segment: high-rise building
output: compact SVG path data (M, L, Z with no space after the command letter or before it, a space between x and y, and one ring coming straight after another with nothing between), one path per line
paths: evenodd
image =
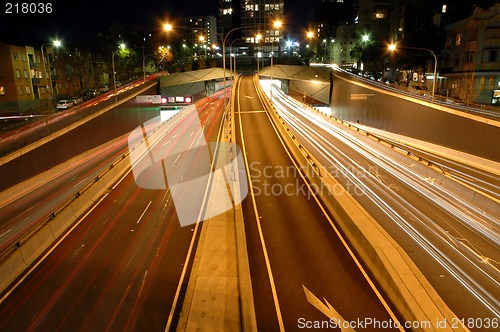
M219 18L218 31L222 37L223 36L234 28L240 26L241 12L241 0L219 0ZM227 40L232 40L238 34L233 34L229 36Z
M179 23L182 28L180 31L181 35L181 39L186 43L191 46L200 44L205 45L210 48L212 45L217 44L217 22L215 16L202 16L198 17L190 17L181 19L180 23Z

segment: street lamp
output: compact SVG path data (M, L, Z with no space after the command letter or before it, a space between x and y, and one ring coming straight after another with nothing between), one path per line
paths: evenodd
M166 25L165 23L163 27L166 32L167 30L167 32L172 30L173 29L171 24L167 23Z
M41 45L42 62L43 64L44 73L46 84L46 88L47 86L47 79L50 84L50 92L52 96L53 94L52 78L51 75L48 75L46 69L45 62L44 51L43 49L46 44L45 43ZM55 47L59 47L63 44L58 40L54 40L51 44Z
M119 45L119 49L113 52L112 55L112 69L113 73L114 89L115 103L117 100L117 95L116 97L117 91L116 79L116 75L115 66L114 57L118 52L126 47L124 43L122 43Z
M199 36L199 41L201 42L203 46L202 46L205 50L205 60L207 56L207 48L205 42L205 37L202 35Z
M260 59L259 59L261 55L261 53L259 50L257 53L257 72L259 76L259 70L260 72L259 65ZM256 43L260 43L258 42L262 39L262 35L261 34L257 34L255 38Z
M430 52L433 55L434 59L434 71L433 76L432 95L432 101L434 101L435 89L436 80L437 68L437 58L435 54L432 50L425 48L414 47L410 47L404 46L406 47L400 47L398 48L407 49L422 50ZM389 51L392 52L396 50L397 48L396 44L393 43L388 46Z
M270 75L271 81L270 87L271 87L270 93L271 101L272 104L273 95L272 94L273 74L273 66L274 48L274 37L275 39L274 35L272 38L271 57L271 71ZM282 26L282 22L278 20L273 23L274 28L278 29ZM278 35L278 39L279 41L279 37Z
M143 58L143 80L144 84L146 82L146 78L145 63L145 59L149 56L155 56L155 54L147 54L149 55L145 55Z

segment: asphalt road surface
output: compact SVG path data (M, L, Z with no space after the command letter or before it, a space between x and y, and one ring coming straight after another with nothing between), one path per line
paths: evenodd
M262 331L301 330L305 325L330 320L308 301L304 287L322 301L327 300L345 321L351 321L370 319L388 322L395 319L388 312L388 305L381 302L333 229L325 212L307 189L304 181L296 171L291 159L284 148L258 96L252 76L244 76L237 88L237 114L236 119L237 141L246 157L253 193L243 202L248 250L258 329ZM381 329L366 326L366 330L376 331Z

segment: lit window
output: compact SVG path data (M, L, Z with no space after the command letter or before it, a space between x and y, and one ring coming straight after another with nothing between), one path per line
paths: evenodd
M28 95L32 92L31 91L29 86L26 86L26 92Z
M5 87L4 86L0 86L0 95L5 95L6 91L5 93Z
M14 60L18 60L19 59L18 54L15 50L13 53L13 56Z
M442 7L442 13L446 13L447 9L447 5L445 3Z
M21 78L21 73L19 69L16 69L16 76L17 78Z
M462 33L458 33L456 36L455 45L457 46L461 44L462 38Z
M24 94L23 87L21 86L17 87L19 88L19 94L22 95Z

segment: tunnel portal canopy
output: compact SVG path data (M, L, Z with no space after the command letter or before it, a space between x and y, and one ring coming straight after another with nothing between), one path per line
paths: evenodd
M291 96L304 100L311 104L330 104L331 98L331 68L327 67L305 66L283 65L274 65L272 69L268 67L260 71L259 76L267 78L272 76L273 80L278 79L282 81L282 89Z

